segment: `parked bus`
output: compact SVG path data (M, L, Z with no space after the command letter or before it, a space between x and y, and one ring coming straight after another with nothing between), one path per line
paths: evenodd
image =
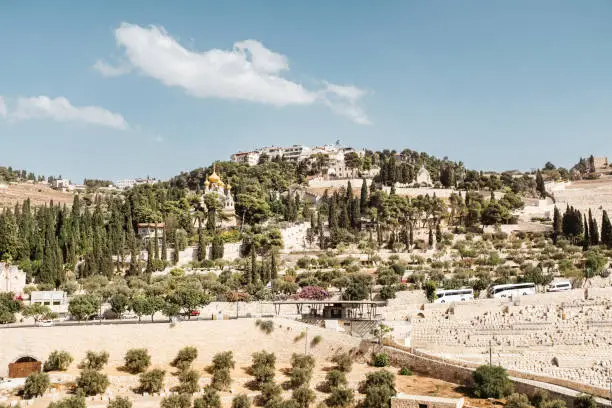
M492 286L489 291L489 297L496 298L512 298L520 296L531 295L536 294L536 285L533 283L519 283L515 284L505 284Z
M474 294L473 289L469 288L463 288L465 289L442 290L436 290L436 298L434 303L448 303L472 300L474 299Z
M568 291L572 289L571 281L567 280L559 280L553 282L549 284L547 288L547 292L555 292Z

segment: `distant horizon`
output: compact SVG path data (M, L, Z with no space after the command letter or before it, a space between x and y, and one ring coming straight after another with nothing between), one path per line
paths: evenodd
M231 153L226 159L214 159L207 164L203 164L186 170L178 170L174 173L168 176L159 177L151 173L146 172L141 175L133 175L114 177L113 178L101 176L94 177L86 176L79 178L74 178L66 175L60 171L56 173L34 172L37 176L42 175L46 178L50 176L55 177L62 176L63 179L67 179L76 184L83 184L86 179L108 180L114 183L121 180L130 179L145 179L149 178L161 181L167 181L183 172L189 172L196 169L209 167L216 162L230 162L232 154L240 152L248 152L256 150L260 148L242 150ZM493 172L500 173L508 171L516 171L524 173L535 171L543 168L545 164L549 161L558 168L562 167L569 170L582 158L587 158L592 155L595 157L610 157L607 155L595 154L592 153L577 157L575 161L569 165L565 165L553 162L550 160L544 160L539 166L522 169L521 168L489 169L469 167L464 160L447 156L449 161L458 162L463 162L466 169L487 172ZM360 147L345 145L343 143L342 147L350 147L359 150L363 149L373 151L379 151L386 150L400 152L406 149L415 150L408 147L398 148L393 148L373 149L366 147ZM21 167L17 165L8 165L0 162L1 167L10 167L15 170L17 169L21 170L32 171L31 169ZM312 147L311 145L297 143L289 146L279 145L272 145L264 147L288 147L296 145ZM433 155L439 159L443 159L444 156ZM424 152L431 156L432 154L428 152ZM327 145L333 145L333 143L327 143ZM321 144L317 146L322 146L326 144ZM75 180L81 180L77 183Z

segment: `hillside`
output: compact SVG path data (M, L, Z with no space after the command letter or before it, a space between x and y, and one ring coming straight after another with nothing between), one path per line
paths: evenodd
M31 204L37 206L47 204L51 201L57 204L71 204L73 200L73 194L54 190L48 186L41 184L19 183L11 183L0 185L0 207L11 207L18 203L22 202L29 198L31 200Z

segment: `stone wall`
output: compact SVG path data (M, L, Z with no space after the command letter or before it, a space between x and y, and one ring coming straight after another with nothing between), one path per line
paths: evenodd
M311 351L321 359L327 358L340 350L347 351L360 345L361 340L336 332L286 319L274 319L276 329L268 336L255 326L255 319L241 319L237 320L179 322L173 328L169 323L146 324L133 324L12 328L0 329L0 377L8 376L8 365L23 356L32 356L43 362L53 350L67 350L74 358L76 364L83 359L87 350L106 350L109 354L109 365L121 366L126 350L133 348L148 348L153 364L165 364L172 360L180 348L190 345L196 346L199 350L198 361L202 364L208 364L215 353L232 350L237 362L248 362L252 353L261 349L275 352L279 361L288 361L292 353L304 352L304 340L294 343L294 338L307 327L309 340L319 334L323 341Z

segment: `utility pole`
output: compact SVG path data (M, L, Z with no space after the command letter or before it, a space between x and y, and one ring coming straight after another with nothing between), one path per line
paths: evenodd
M492 366L492 342L493 341L489 340L489 366Z

